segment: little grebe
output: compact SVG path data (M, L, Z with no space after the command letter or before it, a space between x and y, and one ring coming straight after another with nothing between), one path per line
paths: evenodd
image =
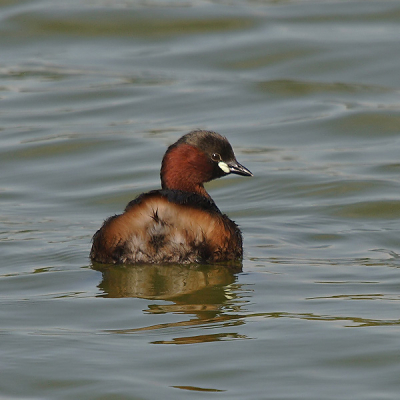
M238 226L220 211L205 189L203 183L232 173L245 176L253 176L249 170L237 162L231 146L226 138L213 131L198 130L186 134L168 148L163 159L160 173L162 189L142 194L128 204L123 214L110 217L94 235L90 256L93 261L104 263L122 264L145 263L186 263L213 262L239 259L242 255L242 237Z

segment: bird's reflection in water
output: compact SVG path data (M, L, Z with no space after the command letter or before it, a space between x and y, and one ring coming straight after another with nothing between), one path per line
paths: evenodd
M102 297L114 298L133 297L152 300L147 309L142 311L152 314L164 314L169 313L191 315L190 319L158 323L147 326L112 330L107 332L118 334L132 334L145 331L151 331L169 328L205 326L217 328L228 327L228 331L195 335L190 336L186 335L150 342L156 344L185 344L211 342L224 340L245 339L234 328L244 323L243 316L240 312L242 300L240 285L236 283L236 274L242 271L242 262L237 262L228 264L198 265L117 265L92 264L93 268L102 272L102 280L98 287L103 291ZM161 302L155 300L166 300Z
M227 285L235 281L235 274L242 271L242 265L239 261L238 263L207 265L157 265L153 264L139 265L107 265L94 263L93 268L102 272L103 279L99 286L104 293L104 297L120 298L123 297L134 297L152 299L160 299L169 300L183 295L195 293L208 287Z
M213 318L221 312L222 305L232 298L231 286L236 280L236 274L242 270L242 263L237 261L229 264L191 265L116 265L93 264L93 268L102 272L102 280L98 287L103 291L102 297L114 298L129 297L134 297L147 299L172 301L173 303L149 304L147 312L154 313L164 313L168 312L194 314L200 319L206 319Z

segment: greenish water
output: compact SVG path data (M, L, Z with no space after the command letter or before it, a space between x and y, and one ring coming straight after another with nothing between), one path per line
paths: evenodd
M0 2L0 399L325 399L398 399L400 388L400 228L400 78L399 71L400 3L396 1L165 1L7 1ZM236 274L218 265L192 267L168 266L102 268L89 262L90 238L107 216L121 212L129 201L142 192L159 187L159 164L167 146L195 127L216 130L230 139L238 159L256 175L252 178L230 177L209 183L207 188L219 207L241 226L245 240L242 272Z

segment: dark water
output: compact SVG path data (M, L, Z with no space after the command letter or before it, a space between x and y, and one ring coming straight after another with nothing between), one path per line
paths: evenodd
M400 153L400 5L399 1L177 1L7 1L0 2L0 399L360 399L398 400L400 388L400 231ZM239 160L255 174L254 178L229 177L210 183L207 188L220 208L241 226L246 244L241 274L219 266L123 267L100 269L88 260L91 236L107 216L119 213L135 195L159 186L159 163L167 145L194 128L214 129L230 139Z

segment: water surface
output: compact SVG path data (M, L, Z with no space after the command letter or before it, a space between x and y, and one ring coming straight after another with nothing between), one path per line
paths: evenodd
M400 93L398 40L400 32L400 4L395 1L160 1L8 1L0 4L0 251L0 397L7 399L307 399L398 399L400 366L400 320L399 195ZM122 211L128 202L142 192L159 187L159 164L167 146L194 128L214 129L229 138L239 160L255 174L254 178L229 177L212 182L206 186L219 207L240 225L244 235L244 260L233 270L220 265L196 266L103 267L89 263L90 238L106 217Z

